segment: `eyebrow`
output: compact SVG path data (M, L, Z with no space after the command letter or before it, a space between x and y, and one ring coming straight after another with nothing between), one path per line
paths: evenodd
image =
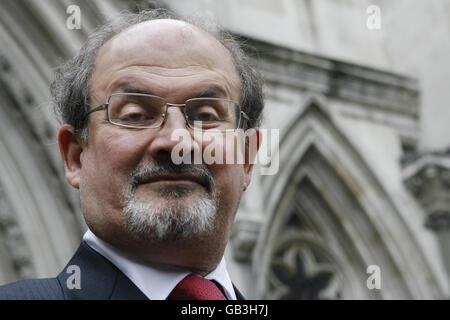
M222 88L215 86L211 86L213 87L208 87L208 88L204 90L198 95L196 97L202 98L209 97L216 97L220 98L228 96L227 95L227 94Z
M194 93L190 98L205 98L209 97L214 98L223 98L228 96L225 90L219 86L212 86L205 89L199 90L198 93ZM145 88L137 85L126 83L117 86L113 91L123 93L133 93L146 94L150 95L159 96L150 90Z
M125 93L136 93L143 94L156 95L153 93L149 90L137 85L126 84L122 84L118 86L112 91L116 92Z

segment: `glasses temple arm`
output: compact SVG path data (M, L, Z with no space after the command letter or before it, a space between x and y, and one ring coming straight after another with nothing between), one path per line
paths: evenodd
M87 116L94 112L95 112L106 109L108 107L108 103L101 105L87 112Z

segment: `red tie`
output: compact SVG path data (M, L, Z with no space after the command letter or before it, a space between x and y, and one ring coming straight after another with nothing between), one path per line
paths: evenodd
M226 298L215 282L211 281L199 276L189 275L180 282L178 284L170 294L168 297L168 300L227 300Z

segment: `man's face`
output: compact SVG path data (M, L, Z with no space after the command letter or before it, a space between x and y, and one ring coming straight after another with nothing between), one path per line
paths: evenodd
M180 142L170 139L174 130L183 128L189 131L191 149L206 147L206 142L202 142L192 129L188 129L182 108L173 107L169 109L163 126L159 128L137 129L120 127L107 122L107 112L95 112L90 115L88 144L84 145L80 157L81 166L79 184L83 209L88 226L99 236L112 243L140 241L172 241L185 232L184 238L209 237L225 241L232 224L242 192L250 181L251 168L241 164L182 165L174 166L171 160L171 151ZM194 27L178 21L159 20L136 25L113 38L100 49L91 83L91 108L104 103L112 93L136 91L166 98L169 103L182 104L188 99L198 97L207 91L214 92L216 98L223 98L236 101L240 101L241 83L230 53L214 38ZM225 153L235 151L229 137L214 141Z

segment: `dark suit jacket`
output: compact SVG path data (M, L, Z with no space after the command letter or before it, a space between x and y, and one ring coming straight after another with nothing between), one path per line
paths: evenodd
M147 297L115 266L108 260L91 248L83 241L74 255L62 272L55 278L22 280L8 285L0 286L0 300L70 300L74 299L95 300L147 300ZM80 268L81 282L80 289L69 289L67 285L68 278L72 276L72 273L66 273L67 269L70 265L75 265ZM234 287L238 301L245 299L240 292ZM70 279L68 283L73 283Z

